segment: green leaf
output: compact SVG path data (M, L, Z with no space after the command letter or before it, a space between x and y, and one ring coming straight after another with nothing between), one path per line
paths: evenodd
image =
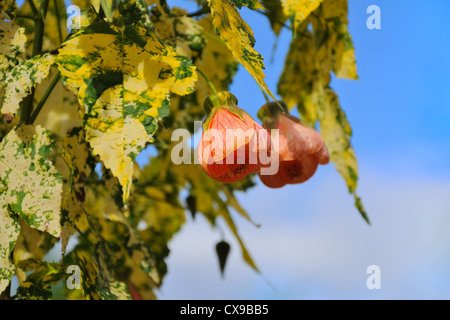
M66 41L58 56L57 60L65 85L76 94L84 110L84 126L86 137L92 148L94 155L98 155L105 165L119 181L123 188L123 202L126 203L130 193L134 159L152 138L160 120L167 112L170 92L182 95L192 93L197 76L191 61L185 57L177 55L172 48L161 43L154 33L145 7L138 7L139 2L131 1L119 6L119 12L126 14L123 28L118 28L105 22L98 22L82 30Z
M29 95L34 87L48 77L51 65L55 62L55 57L50 54L45 54L42 56L36 56L17 65L16 65L6 77L4 81L5 85L5 92L2 101L3 105L1 111L4 114L8 114L15 115L19 108L19 103L28 95Z

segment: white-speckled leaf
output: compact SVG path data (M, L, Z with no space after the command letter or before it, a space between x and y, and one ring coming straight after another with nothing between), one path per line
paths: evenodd
M19 215L28 225L41 231L45 231L56 237L60 236L61 231L60 222L60 211L62 182L60 176L46 158L51 149L51 144L49 138L49 132L40 127L28 126L23 125L10 131L3 139L0 145L0 292L4 290L13 274L14 268L9 260L9 256L14 247L20 229L15 214Z
M10 256L19 235L20 229L19 223L15 217L11 217L9 211L6 209L0 209L0 294L6 289L9 283L15 272L15 267L10 260ZM1 180L0 181L0 194L2 194L4 188Z
M66 41L58 56L57 60L64 84L76 94L84 110L84 126L87 140L93 149L94 155L98 155L105 165L119 181L123 188L123 200L125 204L130 193L134 159L147 143L152 141L152 137L156 130L160 119L169 114L169 96L171 92L180 95L192 93L196 79L195 67L188 58L179 55L170 47L160 42L154 32L146 9L139 6L140 1L130 1L119 5L119 12L134 9L135 19L126 20L127 25L120 29L101 21L82 30Z
M24 52L25 48L25 44L27 39L25 35L25 29L14 24L13 21L17 12L17 6L15 1L7 0L0 0L0 87L4 86L3 82L5 78L10 72L13 67L20 62L20 54Z
M45 54L42 56L36 56L17 65L11 71L6 77L4 81L5 87L5 92L2 99L3 105L1 111L4 114L8 114L15 115L19 108L19 104L27 95L31 93L33 87L37 85L49 75L51 65L55 62L55 57L50 54Z
M60 175L53 166L46 158L52 148L48 131L39 126L24 125L15 128L5 136L0 145L0 211L5 212L9 209L20 216L28 225L41 231L45 231L56 237L60 236L61 231L60 222L60 215L62 180Z

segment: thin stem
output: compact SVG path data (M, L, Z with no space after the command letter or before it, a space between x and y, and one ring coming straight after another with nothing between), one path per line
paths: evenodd
M166 15L167 14L170 18L172 15L171 11L170 9L166 1L167 0L159 0L158 2L159 4L163 9Z
M202 8L197 11L187 14L187 17L194 17L201 16L201 15L209 13L210 11L209 7L204 7Z
M279 20L272 20L276 23L281 25L281 27L283 27L287 29L292 31L293 29L293 28L287 25L283 22L282 22ZM268 17L268 14L266 12L257 10L253 10L253 11L263 15L267 17Z
M59 40L59 44L61 44L63 41L62 28L61 30L60 15L59 10L57 2L57 0L53 0L54 7L56 19L57 19L57 24Z
M202 34L212 39L221 43L224 43L224 41L217 36L214 35L208 32L204 31L203 30Z
M40 9L40 13L43 21L44 20L45 20L48 9L49 0L44 0L41 4Z
M258 84L259 87L267 103L270 103L270 100L264 89L263 89L261 85Z
M39 13L33 1L34 0L28 0L28 2L33 13L33 14L37 16Z
M214 94L217 94L217 91L214 85L213 84L206 75L207 74L204 74L198 67L197 69L198 73L200 73L205 80L207 82Z
M28 15L17 14L16 17L16 18L20 18L25 19L33 20L36 18L32 17L34 16Z
M33 0L28 0L29 3L35 17L35 29L33 43L32 57L42 54L42 49L44 34L44 20L47 12L48 6L48 0L44 0L41 4L39 12L37 10L34 4ZM33 108L33 104L35 92L35 88L33 88L29 96L24 99L21 105L20 112L20 120L25 123L29 123L30 118Z
M45 103L61 77L59 70L48 87L46 91L37 105L35 109L27 122L27 124L33 124L36 119Z

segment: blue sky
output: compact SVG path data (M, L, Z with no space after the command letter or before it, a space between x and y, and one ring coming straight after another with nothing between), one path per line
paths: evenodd
M233 244L224 279L220 277L213 246L221 237L201 219L189 220L172 242L168 264L169 272L158 295L162 299L387 299L450 299L450 237L447 227L450 223L450 170L448 166L450 155L450 47L447 22L450 2L441 0L415 1L349 0L349 26L354 42L360 81L332 79L332 86L337 92L354 131L353 144L359 160L360 175L359 192L373 223L369 228L359 216L342 180L331 165L320 167L316 175L306 183L272 191L261 184L245 194L239 194L239 200L254 219L262 225L259 229L237 217L238 228L263 274L255 274L241 259L239 248L229 233L225 238ZM291 34L286 30L282 32L273 62L271 58L275 38L263 16L243 8L242 15L253 29L257 40L256 49L265 57L267 82L271 90L276 92L276 84L281 73ZM241 67L230 90L238 97L240 106L253 115L265 101L254 81ZM381 290L369 290L366 286L366 268L373 263L381 267ZM381 30L370 30L366 28L367 7L373 4L381 8Z

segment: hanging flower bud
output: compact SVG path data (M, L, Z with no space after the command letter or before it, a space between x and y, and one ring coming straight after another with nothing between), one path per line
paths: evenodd
M263 121L264 128L271 129L279 129L279 139L278 147L279 161L279 171L274 175L259 175L262 182L267 186L273 188L278 188L288 184L295 184L304 182L313 176L316 171L319 164L323 165L329 163L329 155L328 150L319 133L313 129L307 127L302 124L300 120L288 114L286 106L282 101L279 106L277 103L270 103L263 106L258 113L258 117Z
M205 111L208 115L203 125L203 133L197 151L198 158L202 167L207 174L216 180L225 183L229 183L237 181L243 178L250 173L259 173L263 165L261 159L261 154L270 154L270 138L264 128L256 122L244 111L237 107L237 100L235 96L228 92L221 92L210 96L205 100L204 107Z

